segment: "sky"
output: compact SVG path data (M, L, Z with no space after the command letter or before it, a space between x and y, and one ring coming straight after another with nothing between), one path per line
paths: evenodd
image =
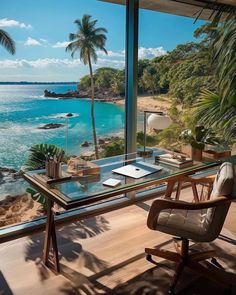
M0 25L0 29L7 31L16 42L16 53L13 57L2 47L0 47L0 81L77 81L84 75L88 73L88 68L82 64L79 58L79 54L72 59L71 55L67 52L65 52L65 48L68 43L68 36L71 32L76 33L75 19L81 19L84 14L88 14L98 21L97 25L108 29L106 47L108 51L108 56L98 51L98 59L97 63L93 65L95 69L99 67L106 66L120 68L124 68L125 28L125 7L95 0L10 0L1 0ZM147 10L140 10L139 15L139 59L152 58L156 56L162 55L173 49L179 44L197 40L192 36L195 29L204 23L198 20L194 25L194 19L155 12Z

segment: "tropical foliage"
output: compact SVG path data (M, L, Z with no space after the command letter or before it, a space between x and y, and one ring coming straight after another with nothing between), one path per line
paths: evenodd
M199 125L194 128L194 132L190 129L183 130L180 135L180 140L182 140L185 144L189 144L193 147L201 150L204 149L205 144L214 145L218 143L219 143L219 141L216 137L214 133L210 130L206 129L204 126L200 125Z
M31 188L27 188L26 191L29 195L30 193L31 198L35 201L41 204L43 208L44 211L46 211L47 207L47 202L45 196L41 193L36 191L35 189Z
M27 160L26 165L27 169L30 170L44 169L46 160L49 156L52 157L57 156L58 159L59 157L63 159L64 154L64 150L54 145L50 144L36 144L31 147L29 151L30 152Z
M96 89L100 90L100 92L104 90L104 91L111 90L117 95L119 96L124 94L125 88L125 72L124 70L120 70L113 68L107 67L103 67L98 69L94 72L94 84ZM88 89L91 87L90 76L86 75L81 78L81 79L79 83L79 87L82 89Z
M212 51L212 60L215 67L215 73L218 83L217 88L214 92L210 91L203 91L198 102L197 102L195 110L196 116L196 120L205 124L206 127L212 127L228 141L235 142L236 138L236 68L236 9L234 8L222 7L222 9L216 13L212 23L209 24L207 33L209 46Z
M200 98L196 104L196 108L195 112L196 120L200 123L204 124L204 125L212 128L217 131L217 134L221 135L226 141L231 142L236 141L236 107L230 104L222 105L222 99L220 95L206 90L201 94Z
M104 149L104 153L103 156L106 157L114 156L119 155L124 153L124 140L121 140L117 141L113 141L107 145L106 145Z
M212 35L211 33L212 40L211 45L213 49L213 60L216 66L216 75L218 79L219 93L221 97L222 103L230 103L236 105L236 45L236 8L223 7L220 11L217 12L211 25L212 29Z
M96 63L97 59L97 50L101 50L107 54L105 47L107 29L101 27L97 27L97 20L92 20L90 15L84 15L82 19L78 19L74 21L77 27L77 33L69 33L69 38L70 42L66 48L66 52L67 51L71 52L71 56L74 57L75 53L78 52L80 53L80 59L84 64L89 66L90 77L91 95L91 115L93 136L95 149L95 153L96 159L99 157L98 152L96 129L94 111L95 87L94 82L94 78L92 66L92 60ZM105 79L100 79L99 85L106 82Z
M10 54L14 55L16 50L15 46L15 42L14 41L9 34L5 31L1 29L0 30L0 45L2 45Z
M206 42L196 43L193 42L177 46L174 50L163 56L155 58L151 60L144 59L139 61L138 66L138 90L139 94L145 94L145 93L153 95L166 94L179 104L181 104L186 107L191 106L198 98L201 91L207 89L214 91L216 90L216 83L214 75L214 66L210 62L210 55L209 48ZM105 90L111 90L119 96L124 94L125 76L125 71L111 68L102 68L97 70L94 75L94 84L96 88ZM89 80L89 76L87 75L82 78L79 85L87 89L90 87ZM197 35L201 35L199 31Z

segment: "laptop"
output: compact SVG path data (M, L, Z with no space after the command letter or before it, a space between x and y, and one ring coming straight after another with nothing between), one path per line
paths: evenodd
M160 166L145 162L141 161L139 161L132 164L126 165L116 169L112 170L112 172L126 176L137 179L157 172L163 169L162 168L161 166Z

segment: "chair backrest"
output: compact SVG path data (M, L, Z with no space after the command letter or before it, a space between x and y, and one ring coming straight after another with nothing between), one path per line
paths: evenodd
M213 199L221 196L225 196L232 199L232 195L234 184L235 173L233 164L228 162L224 162L221 166L217 174L213 185L213 189L211 193L211 199ZM205 227L207 230L207 234L209 241L215 239L219 234L223 226L228 210L230 206L230 202L221 205L213 208L208 209L205 220Z

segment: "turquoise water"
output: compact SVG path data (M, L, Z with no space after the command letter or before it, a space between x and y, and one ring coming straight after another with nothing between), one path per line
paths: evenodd
M66 127L56 129L46 130L37 129L38 126L49 123L65 123L64 119L55 118L60 114L69 112L79 114L79 116L69 119L68 154L79 154L87 150L79 145L85 140L92 141L91 121L90 112L90 100L84 99L71 99L61 100L44 98L43 93L45 89L57 92L64 92L75 89L76 85L62 85L0 85L0 166L19 168L24 164L29 149L33 144L42 143L48 143L55 144L65 149L65 139ZM95 107L96 125L98 138L101 137L117 134L123 135L124 129L124 107L109 103L96 102Z

